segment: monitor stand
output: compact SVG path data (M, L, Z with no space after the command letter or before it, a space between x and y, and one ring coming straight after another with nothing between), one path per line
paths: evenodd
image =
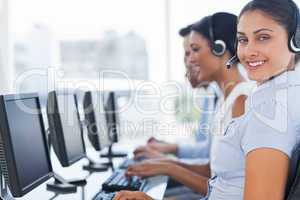
M112 149L112 143L108 148L108 152L102 153L101 152L100 157L105 158L120 158L127 157L127 153L123 152L114 152Z
M108 170L110 166L110 162L106 163L97 163L92 160L88 157L85 158L87 158L89 163L88 164L83 166L83 169L90 172L90 173L97 172L101 172L106 171Z
M94 172L103 172L108 170L111 165L111 162L103 163L98 163L94 161L90 158L87 156L87 152L85 152L86 154L86 159L88 160L88 164L84 165L82 168L90 173L90 174ZM80 121L81 132L82 134L82 140L84 144L83 130L83 128L86 124L86 121L84 120L82 121Z
M15 200L13 196L11 194L7 184L0 170L0 177L1 175L0 180L1 178L0 183L1 190L0 193L1 191L0 195L0 199L9 200Z
M77 192L77 186L85 186L87 183L86 179L69 180L65 180L64 178L57 174L58 173L53 172L54 178L55 179L53 183L48 183L47 186L47 190L53 192L62 194L75 193ZM52 147L51 133L49 129L47 129L48 137L48 145L50 160L52 160L51 157L51 145Z
M64 194L72 193L76 193L77 191L77 186L85 186L87 183L85 179L71 180L66 180L62 177L55 173L54 174L54 179L55 179L53 183L48 183L47 186L47 190L50 191L57 193Z

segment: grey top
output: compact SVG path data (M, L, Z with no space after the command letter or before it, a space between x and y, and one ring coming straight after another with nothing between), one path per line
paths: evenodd
M234 118L227 127L223 135L218 135L213 138L211 166L213 176L209 181L209 190L207 196L203 199L216 200L243 200L245 172L245 159L247 154L255 149L264 148L272 148L280 151L291 157L294 148L299 141L300 129L300 71L297 67L295 71L286 72L266 82L258 87L248 98L246 102L247 111L244 115L238 118Z

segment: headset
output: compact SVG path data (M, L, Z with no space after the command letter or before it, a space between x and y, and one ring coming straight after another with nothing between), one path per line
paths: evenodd
M294 30L289 35L288 46L290 51L296 54L300 54L300 18L299 9L295 2L294 2L291 0L289 0L290 3L293 8L294 15L293 19L294 25ZM237 55L234 55L226 64L227 68L230 69L232 65L233 65L238 62L239 62Z
M293 32L289 35L289 43L288 45L291 52L298 54L300 53L300 20L299 9L297 5L291 0L289 0L290 3L293 8L294 16L293 22L295 23Z
M221 56L225 53L226 49L226 43L222 40L215 40L214 37L213 20L213 16L215 16L214 15L210 16L208 21L209 25L209 34L210 40L212 44L212 53L216 56L220 57Z

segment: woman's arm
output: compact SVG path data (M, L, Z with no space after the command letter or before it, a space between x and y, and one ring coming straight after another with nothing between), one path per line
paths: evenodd
M174 165L172 169L168 171L168 175L177 181L190 188L195 191L204 195L206 195L206 194L208 190L208 183L209 177L203 176L192 171L178 165Z
M189 164L181 162L176 160L169 159L163 160L162 158L162 162L170 162L177 165L182 167L193 172L198 174L199 175L210 178L211 177L210 164L211 163L203 164Z
M113 200L153 200L153 199L143 192L137 191L122 191L118 192L115 196Z
M129 167L126 173L129 176L135 176L146 177L160 175L164 175L169 176L186 186L202 194L206 194L207 192L207 183L209 178L204 176L202 176L192 171L180 166L173 163L167 162L166 162L147 161L142 163L134 165Z
M136 148L133 153L134 153L134 159L147 158L147 159L160 158L165 157L164 153L165 154L176 154L177 150L177 145L154 140L150 142L149 141L147 145Z
M289 159L287 155L280 151L275 149L269 148L262 148L251 151L247 154L246 159L246 171L244 195L244 200L283 200L285 193L285 187L287 179L289 166Z

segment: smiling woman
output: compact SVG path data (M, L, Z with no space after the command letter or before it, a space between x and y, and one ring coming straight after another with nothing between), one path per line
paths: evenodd
M300 104L295 100L300 98L299 94L300 78L300 70L295 68L295 49L291 48L291 42L296 46L299 41L291 41L296 32L299 25L294 23L299 19L294 17L300 13L293 0L252 0L244 7L239 17L237 28L237 54L240 61L246 69L249 78L257 82L258 87L248 99L246 105L248 111L240 118L236 119L227 127L226 136L216 141L218 149L213 150L215 157L211 164L223 167L213 170L215 175L209 182L210 192L206 199L213 200L225 199L238 200L246 200L261 199L280 200L284 199L288 171L289 161L294 150L299 141L299 135L297 131L300 121Z
M288 41L291 37L292 30L294 26L292 26L294 20L293 16L285 16L284 12L293 13L293 7L289 6L284 9L279 9L275 15L273 8L267 2L263 1L259 5L264 6L264 10L255 9L249 6L244 8L239 19L238 34L238 55L242 64L244 65L248 73L249 78L261 83L269 79L273 76L286 70L286 67L290 67L293 66L295 59L295 54L289 51Z

